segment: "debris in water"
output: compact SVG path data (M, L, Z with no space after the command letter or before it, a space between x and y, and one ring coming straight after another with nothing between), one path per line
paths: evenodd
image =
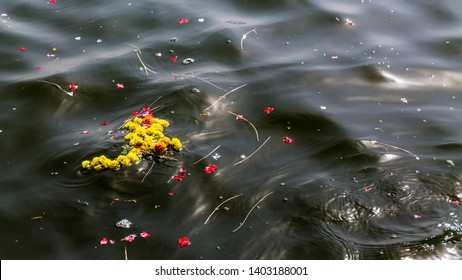
M129 220L125 219L122 220L116 223L116 226L122 228L130 228L132 224Z

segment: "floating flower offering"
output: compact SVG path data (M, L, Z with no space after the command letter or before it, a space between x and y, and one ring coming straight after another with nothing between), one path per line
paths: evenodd
M127 167L138 162L145 156L165 156L168 151L180 151L182 148L182 144L178 138L170 138L165 136L163 132L169 125L168 121L153 116L151 111L148 110L148 115L141 117L142 114L137 114L122 127L128 131L124 137L125 145L120 155L113 159L107 157L103 155L95 157L91 160L86 160L82 161L81 166L86 169L98 171L107 170L118 170L122 167Z

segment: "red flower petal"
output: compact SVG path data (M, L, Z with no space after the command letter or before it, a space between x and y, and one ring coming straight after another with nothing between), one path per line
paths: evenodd
M119 83L118 82L116 86L118 90L119 89L123 89L124 87L124 85Z
M69 85L69 88L71 92L75 91L76 89L77 91L78 85L77 83L73 83Z
M41 70L43 68L39 66L38 66L34 68L36 69L34 70Z
M173 62L176 62L178 58L178 56L175 56L169 59Z
M50 0L49 3L53 5L56 4L56 0Z
M178 19L178 24L181 24L189 22L189 18L182 18Z
M121 241L126 241L130 243L134 241L136 237L136 236L135 234L131 234L127 236L122 239Z
M178 240L178 244L179 244L181 248L187 247L187 246L191 245L191 241L190 243L189 238L185 237L183 237Z
M274 110L274 108L272 107L266 107L264 110L265 113L268 114L273 112Z
M107 121L103 121L102 120L101 125L108 125L108 122Z
M182 181L184 178L184 176L182 175L177 175L173 177L173 180L178 181Z
M179 171L179 173L183 173L182 174L186 173L186 170L184 168L180 168Z
M295 141L291 138L287 137L283 137L283 142L288 143L286 144L291 144Z
M452 200L451 203L451 204L455 204L456 205L461 203L461 200L457 199L456 200Z
M145 231L144 231L140 233L140 236L144 238L146 238L146 239L151 237L150 234L149 234Z
M24 47L22 47L18 50L22 51L26 51L28 49Z
M205 168L204 171L205 173L209 174L215 171L217 167L216 165L212 164L211 164Z
M242 120L244 118L243 115L236 115L236 120Z
M175 194L172 192L168 192L169 197L170 196L173 196Z
M100 246L106 245L109 241L108 240L105 236L104 238L102 238L100 242Z
M83 129L82 134L89 134L89 130L84 130Z

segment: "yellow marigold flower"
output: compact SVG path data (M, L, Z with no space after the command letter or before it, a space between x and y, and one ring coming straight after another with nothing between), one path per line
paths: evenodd
M119 162L115 160L111 160L109 164L109 168L112 169L117 170L121 167L120 166Z
M163 119L156 119L156 122L154 123L161 125L164 129L169 126L169 122Z
M140 161L139 157L134 153L129 152L127 155L127 157L130 161L131 163L135 163L139 161Z
M144 136L146 133L146 129L142 127L137 127L134 132L136 135L140 136Z
M145 137L144 138L144 142L153 142L154 141L154 137L152 136L147 136Z
M138 124L137 124L132 121L128 122L127 122L124 127L125 128L129 130L130 131L131 131L135 130L138 126Z
M92 163L88 160L84 160L83 162L82 160L82 167L86 169L91 169L91 164L89 163Z
M138 156L142 154L141 150L137 148L133 148L128 152L130 153L134 153L135 155L139 155Z
M134 135L130 140L128 144L130 144L128 145L132 147L134 146L138 146L142 144L143 143L143 139L140 137L136 135Z
M136 124L140 124L142 121L142 119L138 117L136 117L131 121Z
M154 147L154 143L146 141L144 142L143 142L140 148L143 151L150 152L150 149L151 151Z
M171 141L170 138L167 137L163 137L159 139L158 142L163 143L168 146L169 145L171 145Z
M182 144L178 138L172 138L171 142L173 146L174 149L178 151L180 151L182 148Z
M162 133L163 129L163 127L161 125L155 124L145 130L146 135L155 135L159 133L159 132Z
M116 160L124 167L126 167L130 166L131 162L130 163L130 159L123 155L119 155Z

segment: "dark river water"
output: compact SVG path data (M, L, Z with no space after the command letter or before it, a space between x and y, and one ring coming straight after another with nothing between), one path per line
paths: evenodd
M94 1L72 0L19 0L0 2L0 166L0 258L6 259L124 259L126 251L129 259L361 259L462 259L462 1L458 0L189 0L106 0ZM90 171L82 169L81 162L98 155L118 156L122 149L124 129L118 129L133 113L151 105L156 116L171 123L164 134L181 139L184 148L169 159L155 162L148 158L119 171ZM115 226L123 218L132 223L128 229ZM178 240L184 236L190 240L183 249ZM70 84L79 84L72 96L68 93ZM133 243L123 239L131 234L137 235ZM217 167L212 173L203 172L212 164ZM180 173L182 180L172 179ZM143 239L143 231L151 236Z

